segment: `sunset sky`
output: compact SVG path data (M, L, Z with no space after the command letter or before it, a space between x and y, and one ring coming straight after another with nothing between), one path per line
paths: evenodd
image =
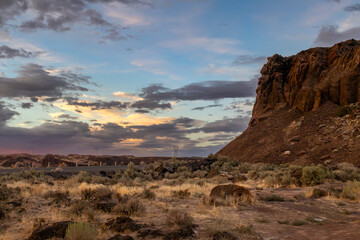
M173 146L179 146L179 156L203 156L216 152L246 129L250 117L260 70L268 57L276 53L288 56L308 48L318 46L329 46L340 41L360 37L360 1L348 0L264 0L250 1L228 0L0 0L0 153L14 153L27 152L35 154L57 153L62 154L74 153L91 154L97 149L97 154L130 154L138 156L172 156Z

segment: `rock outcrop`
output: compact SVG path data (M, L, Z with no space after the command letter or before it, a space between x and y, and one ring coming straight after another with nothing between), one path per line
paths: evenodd
M337 44L329 48L314 48L303 51L294 56L284 57L278 55L268 58L268 63L263 66L256 91L257 95L252 117L247 130L217 153L240 161L277 163L294 162L299 164L318 163L332 163L346 161L360 166L360 41L354 40L349 40Z
M258 84L256 102L253 109L253 114L251 124L253 124L273 111L286 107L293 109L297 109L303 112L314 110L320 107L324 102L329 101L338 105L346 105L360 101L360 41L352 40L336 44L330 48L315 48L300 52L296 55L288 57L283 57L277 54L269 58L267 63L262 69Z

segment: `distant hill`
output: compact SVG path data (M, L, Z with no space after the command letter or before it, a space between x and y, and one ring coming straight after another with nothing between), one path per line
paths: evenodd
M256 102L253 109L253 113L248 129L218 152L217 154L241 161L277 163L293 162L301 164L316 163L333 163L345 161L360 165L360 41L354 40L350 40L336 44L329 48L314 48L303 51L293 56L287 57L276 55L270 57L262 69L258 84Z

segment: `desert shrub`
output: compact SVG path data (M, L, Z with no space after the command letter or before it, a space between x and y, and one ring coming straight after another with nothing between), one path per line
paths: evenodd
M204 178L208 171L202 170L196 170L198 171L193 172L193 176L199 178Z
M302 175L301 180L303 185L310 186L316 185L324 183L324 182L326 178L326 171L322 168L318 166L305 166L302 171Z
M66 231L65 239L68 240L96 240L97 238L97 232L90 224L84 223L73 223L69 225Z
M338 117L342 117L347 115L351 113L352 113L355 108L355 106L347 105L339 107L337 111L337 115Z
M345 182L347 181L360 180L360 176L359 169L352 164L348 163L341 163L337 165L337 167L338 169L333 172L334 174L335 179Z
M257 179L259 175L258 175L257 171L253 170L249 170L248 173L248 177L251 179Z
M172 196L177 198L184 199L189 197L190 195L190 193L188 189L184 189L186 190L173 191L172 194Z
M68 191L54 190L56 191L51 190L43 194L43 198L46 199L52 198L53 199L59 201L67 200L69 197L69 193Z
M267 176L266 178L265 176L264 183L266 186L267 187L274 187L278 185L279 185L279 181L278 181L277 177L273 176Z
M236 168L238 165L238 161L233 160L229 160L225 162L222 165L220 170L223 171L225 171L229 173L233 172L237 170Z
M343 191L341 195L344 198L352 200L360 200L360 181L352 181L354 182L349 182L344 186Z
M242 234L249 234L253 233L253 225L250 224L246 225L241 224L236 227L236 231Z
M172 158L167 161L167 165L168 165L174 168L179 168L179 167L188 165L188 162L183 160L179 160L175 157Z
M12 181L21 181L25 180L25 181L30 183L34 183L37 181L39 181L47 183L53 180L53 178L49 176L45 175L43 171L28 170L24 170L19 173L14 173L9 175L1 176L0 178L0 182L3 182L11 180Z
M5 201L11 198L13 198L20 194L20 188L10 188L5 184L0 184L0 201Z
M305 225L308 223L305 221L296 219L296 221L295 219L292 223L292 225L296 226L300 226Z
M126 215L130 216L137 215L142 215L145 211L145 206L136 198L124 198L119 200L121 201L115 206L114 211L115 212Z
M179 167L178 167L176 171L178 174L178 176L184 179L190 178L194 176L193 175L189 167L185 166L181 166Z
M273 171L276 167L277 166L273 164L261 163L256 163L251 166L251 170L258 171L256 172L263 171Z
M170 226L180 226L189 225L193 225L193 218L187 213L186 212L174 209L175 210L170 210L167 216L167 224Z
M129 179L142 178L143 176L142 172L137 168L133 162L129 162L126 169L123 174L123 178L125 178L125 182Z
M144 189L141 195L142 195L143 198L151 200L156 198L154 197L156 197L154 192L149 189L145 188Z
M82 171L81 171L76 175L77 181L77 182L82 183L82 182L91 183L92 181L92 175L90 173Z
M108 187L99 187L95 189L85 189L81 191L81 193L82 199L87 200L94 201L98 201L106 199L111 199L113 195L113 191Z
M248 173L248 172L251 168L252 164L248 162L240 162L235 168L236 171L240 173Z
M214 168L221 169L223 165L224 164L230 160L228 158L223 156L220 156L216 158L216 161L211 164L211 169L216 169Z
M86 207L86 204L82 201L77 201L73 203L72 203L71 207L69 209L69 213L72 215L77 216L81 216L84 211Z
M269 223L269 220L268 220L264 218L255 218L254 221L258 223Z
M268 195L262 198L262 200L267 201L272 201L283 202L284 200L284 198L280 196L275 194L270 194L272 195Z

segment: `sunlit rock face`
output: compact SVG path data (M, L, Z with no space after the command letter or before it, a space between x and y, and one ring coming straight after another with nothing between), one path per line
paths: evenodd
M217 154L241 161L248 162L258 162L279 163L294 162L300 164L311 164L316 163L328 164L345 161L360 165L360 41L350 40L336 44L329 48L313 48L289 57L284 57L277 55L268 58L268 62L263 66L258 83L256 102L253 109L253 113L248 129L218 152Z
M251 124L255 124L264 114L266 115L275 110L286 107L293 109L297 109L303 112L314 110L327 101L340 105L346 105L360 101L360 41L352 40L339 43L330 48L314 48L300 52L296 55L288 57L283 57L279 55L275 55L269 58L267 63L262 68L258 84L256 102L254 106Z

